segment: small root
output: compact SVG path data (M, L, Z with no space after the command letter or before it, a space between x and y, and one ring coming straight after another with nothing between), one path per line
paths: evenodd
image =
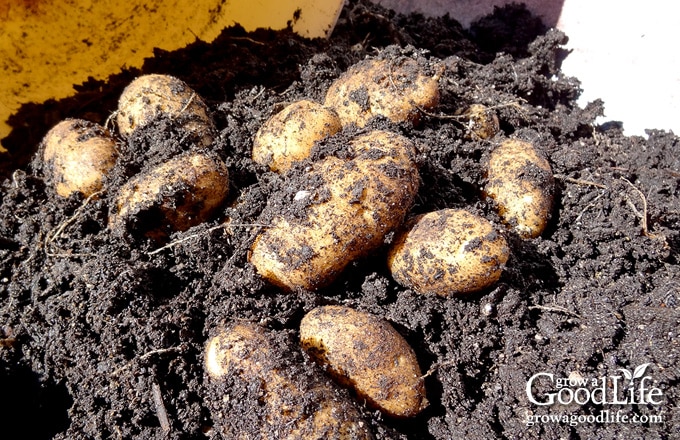
M203 231L180 238L152 251L146 253L151 256L159 253L167 249L171 248L188 241L207 235L216 230L220 229L224 229L232 227L241 227L245 228L252 227L269 227L266 225L253 223L251 224L244 224L222 223L222 224L214 226Z
M585 213L587 211L591 208L595 206L595 203L607 192L603 191L590 202L579 214L576 218L574 222L577 223L581 220L582 217Z
M453 366L451 365L455 365L458 363L455 361L443 361L445 362L441 362L433 364L430 368L421 378L425 379L426 378L433 374L438 370L444 367Z
M196 94L197 93L193 92L189 99L186 103L182 108L179 113L180 114L184 113L192 103L194 100L196 96Z
M558 313L561 313L573 316L579 319L583 319L584 318L580 315L565 308L556 305L550 306L546 306L537 305L533 306L529 306L528 309L531 310L539 310Z
M420 106L414 106L417 110L426 116L436 119L459 121L463 121L469 119L469 116L462 114L456 114L452 115L446 114L441 113L437 114L430 112ZM491 106L486 108L490 110L506 107L514 107L526 118L524 114L524 110L518 101L513 101L509 102L501 103Z
M54 252L50 249L53 242L61 236L65 229L79 218L91 200L100 195L104 191L102 190L94 193L87 197L79 207L75 211L72 216L63 221L56 227L48 232L43 245L43 248L46 255L52 257L74 257L88 254L76 254L66 251Z
M644 195L640 190L627 179L621 176L620 179L627 183L640 197L642 201L643 205L643 212L639 213L633 204L631 203L633 211L635 212L638 217L640 217L641 221L642 234L647 237L652 238L657 238L656 234L649 233L647 220L648 214L648 209L646 197Z
M125 370L131 367L134 363L138 362L142 362L153 356L157 355L161 355L169 353L180 353L186 350L185 344L180 344L182 345L161 349L156 349L148 352L138 357L133 359L124 365L115 370L111 374L111 376L116 376Z
M588 186L592 186L604 189L608 189L607 185L600 184L592 181L577 179L572 178L567 176L557 174L553 176L558 180L562 180L566 182L573 183L579 185Z

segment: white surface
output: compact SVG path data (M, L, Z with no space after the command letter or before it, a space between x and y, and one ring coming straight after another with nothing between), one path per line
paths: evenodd
M563 30L571 39L566 47L574 50L563 63L562 69L565 74L578 77L582 81L583 94L578 104L582 105L599 97L605 102L605 120L618 120L623 122L624 132L628 135L643 135L646 128L666 129L680 135L680 124L678 100L680 96L680 60L676 54L675 45L679 39L676 23L675 8L672 3L659 0L648 0L644 2L570 0L565 2L557 27Z
M672 2L660 0L634 1L600 0L573 0L555 1L525 0L528 9L565 32L571 41L565 47L573 51L563 63L562 70L567 75L576 77L581 81L583 92L579 105L601 98L605 104L605 117L597 121L621 121L626 135L644 135L647 128L670 130L680 135L680 118L678 100L680 96L680 57L676 53L680 36L675 23L677 6ZM495 5L507 4L512 0L375 0L385 6L406 13L414 11L433 16L446 13L466 26L484 14L492 12Z

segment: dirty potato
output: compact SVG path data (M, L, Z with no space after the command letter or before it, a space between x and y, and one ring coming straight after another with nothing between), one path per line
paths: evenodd
M264 278L276 285L291 291L301 288L312 290L330 283L352 261L379 247L388 233L400 225L411 206L417 192L419 176L414 160L414 146L409 140L399 135L383 131L374 131L356 138L350 144L355 156L351 159L330 157L315 163L311 171L291 183L296 195L284 203L271 206L262 214L273 217L259 222L272 224L255 239L250 252L250 261Z
M342 306L325 306L314 309L304 316L300 325L300 338L302 347L340 383L355 390L359 398L365 400L369 405L392 417L408 417L416 415L427 406L424 382L414 351L399 333L386 321L373 315Z
M256 439L322 439L357 440L372 439L371 434L350 399L334 390L331 384L318 375L305 374L292 369L286 362L290 354L273 333L256 324L244 322L217 329L207 344L205 354L205 368L208 375L208 386L216 390L217 401L207 403L212 410L214 420L223 438ZM241 395L232 405L230 394L237 393L240 388L249 390L252 394ZM297 368L303 368L301 362Z
M445 297L477 291L490 286L498 280L509 255L509 251L506 241L487 220L464 210L445 209L414 217L396 237L388 255L388 266L394 279L402 285L422 294L437 294Z
M43 159L47 176L59 196L68 197L73 193L78 192L87 197L102 189L107 174L115 164L118 156L118 151L115 140L105 128L97 124L79 119L67 119L54 126L45 136L42 142L43 148Z
M485 188L486 195L495 201L500 216L523 238L535 238L543 232L550 218L553 200L554 188L554 179L550 164L542 152L529 142L517 139L507 139L490 154L487 172L488 181Z
M229 186L227 166L219 159L202 153L188 153L175 157L167 162L131 178L120 190L115 201L116 212L110 218L110 228L122 234L130 230L139 231L152 238L162 239L174 231L182 231L207 220L210 216L227 198Z
M361 128L372 118L379 115L386 117L394 122L417 121L420 115L420 109L428 109L435 106L439 99L439 89L438 82L443 69L439 66L430 67L434 71L428 74L416 60L406 57L395 59L371 59L360 61L331 84L325 99L325 106L335 108L344 126L354 123Z
M124 90L119 99L117 116L116 118L120 134L130 136L135 132L161 120L171 122L195 145L201 147L207 147L213 142L215 134L214 124L208 113L207 107L201 98L186 83L169 75L152 74L139 77L129 84Z
M459 112L460 116L464 119L466 128L468 132L468 136L474 139L492 139L500 130L500 126L498 118L494 110L482 104L473 104Z
M329 108L308 100L302 100L286 106L283 110L266 121L258 131L254 139L252 157L255 162L267 166L273 171L283 173L289 170L294 162L300 161L308 157L315 143L338 132L342 128L340 120L336 112Z

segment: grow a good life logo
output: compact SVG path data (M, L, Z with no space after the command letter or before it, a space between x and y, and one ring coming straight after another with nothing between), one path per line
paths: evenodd
M658 424L664 422L659 407L663 402L663 391L653 385L653 377L647 371L651 363L645 363L631 370L620 368L613 375L590 378L585 378L575 372L566 377L557 377L554 373L544 372L536 373L526 381L526 395L529 402L539 407L573 406L582 407L595 405L601 409L595 414L568 414L563 411L537 415L532 413L527 416L527 427L539 423L561 423L573 426L585 423L620 423L643 424ZM632 410L633 406L646 409L645 412Z

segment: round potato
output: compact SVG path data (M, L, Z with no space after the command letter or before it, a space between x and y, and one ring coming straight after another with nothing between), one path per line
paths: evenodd
M461 115L467 120L466 129L468 130L469 136L475 139L491 139L500 131L500 127L498 118L495 112L488 107L482 104L472 104L461 112Z
M115 164L118 156L118 151L115 140L105 128L97 124L79 119L67 119L54 126L45 136L42 142L43 146L43 158L48 179L54 187L55 191L59 196L68 197L73 193L78 192L87 197L103 188L106 175Z
M170 121L182 131L182 135L199 147L207 147L213 142L215 133L213 121L209 116L207 107L201 98L186 83L170 75L152 74L139 77L129 84L120 96L118 105L117 122L120 133L126 137L160 120Z
M404 137L384 131L375 131L356 138L350 143L355 156L347 160L330 157L315 163L311 171L290 183L295 193L293 199L267 206L259 223L272 223L255 240L250 253L250 261L264 278L276 285L291 291L301 288L312 290L328 284L351 262L382 245L386 234L399 226L410 208L417 192L419 177L414 160L415 151L412 143Z
M529 142L517 139L507 139L490 154L487 175L488 181L485 188L486 195L495 201L500 216L523 238L534 238L539 236L545 228L550 218L554 194L554 179L550 164L542 152Z
M342 126L336 111L309 100L302 100L289 105L280 112L266 121L258 131L254 139L252 157L255 162L269 167L272 171L284 173L289 170L294 162L306 159L309 155L315 143L340 131Z
M313 439L366 440L373 438L350 399L336 392L331 385L319 376L294 372L286 362L290 355L273 334L257 324L242 322L226 328L219 328L207 344L205 355L205 368L208 375L208 386L216 390L216 400L208 403L212 410L213 417L224 438L255 439ZM239 389L248 389L245 396L241 395L232 407L230 393L238 393Z
M302 347L340 383L353 388L359 398L364 399L371 406L392 417L407 417L414 416L427 406L424 382L414 351L404 339L388 322L373 315L342 306L325 306L314 309L304 316L300 325L300 338Z
M509 250L505 239L497 232L489 221L464 210L445 209L417 216L410 221L404 231L397 235L388 255L388 266L394 279L402 285L424 294L436 294L447 297L452 295L463 294L484 289L498 280L509 255Z
M435 74L428 75L415 59L404 57L396 59L370 59L361 61L350 68L329 86L325 100L325 106L335 108L344 126L354 123L361 128L372 118L379 115L384 116L394 122L418 121L420 114L419 109L428 109L434 107L439 102L439 89L438 82L443 69L439 66L434 66Z
M212 214L227 198L229 186L228 171L225 164L217 158L202 153L189 153L175 157L167 162L140 174L128 181L119 191L115 205L117 210L110 218L109 224L113 230L123 233L129 230L142 231L146 236L159 239L166 238L172 231L182 231L207 220Z

